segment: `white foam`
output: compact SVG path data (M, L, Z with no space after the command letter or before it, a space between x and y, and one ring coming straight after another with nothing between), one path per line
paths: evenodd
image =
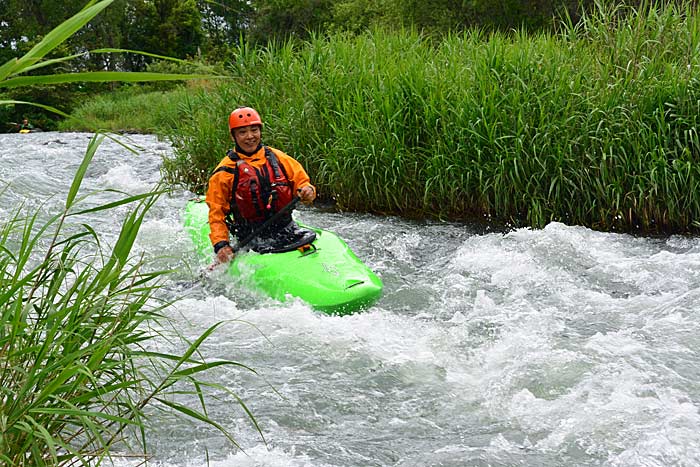
M122 191L131 194L137 194L147 192L153 189L153 184L149 181L141 179L139 174L133 166L125 164L119 164L108 169L106 173L98 178L97 185L104 188L109 188Z
M290 452L271 446L257 445L220 459L212 458L208 462L204 459L173 463L152 461L147 464L152 467L324 467L329 464L314 462L306 455L296 453L294 448ZM143 465L141 461L124 459L115 459L112 467L134 467Z

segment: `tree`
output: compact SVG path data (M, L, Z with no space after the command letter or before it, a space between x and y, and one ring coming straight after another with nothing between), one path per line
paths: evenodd
M0 21L0 58L5 60L23 55L37 42L52 29L85 7L85 0L64 0L60 2L53 0L0 0L0 11L7 12ZM52 52L51 56L60 56L70 53L78 53L102 47L121 48L123 18L128 0L115 0L112 8L91 22L60 46L58 50ZM94 69L117 69L118 65L110 55L96 55L82 57L70 63L75 70Z
M333 29L357 32L367 27L379 25L390 28L401 27L414 27L427 33L444 33L474 26L489 29L498 29L505 30L517 28L524 25L533 30L550 26L558 8L563 7L562 3L554 0L466 0L462 1L444 0L340 0L333 3ZM579 7L577 1L571 8Z
M211 0L199 0L198 4L202 19L201 25L204 36L203 47L207 56L217 59L222 59L226 54L227 49L234 45L238 45L241 37L245 35L247 29L251 22L254 7L246 0L223 0L219 1Z
M333 0L253 0L254 15L250 27L250 38L255 43L265 43L270 40L293 38L303 39L308 38L311 32L324 31L331 21Z
M195 57L199 52L199 47L204 36L202 29L202 19L196 0L130 0L127 4L124 28L124 48L179 58ZM141 56L130 56L127 61L129 70L141 70L152 60L147 57Z

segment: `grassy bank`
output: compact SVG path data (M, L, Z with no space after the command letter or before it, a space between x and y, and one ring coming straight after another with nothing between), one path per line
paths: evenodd
M230 145L225 121L232 108L245 103L259 109L265 121L264 141L297 157L304 163L325 198L334 198L342 209L455 219L484 218L520 225L542 226L553 220L607 230L665 232L690 230L700 218L700 143L697 130L700 109L699 16L690 6L602 11L555 35L495 34L470 33L434 41L413 33L374 33L356 37L317 38L301 46L286 45L261 51L242 47L232 71L233 79L217 88L181 94L172 108L179 114L165 130L175 143L176 155L164 165L167 178L201 191L209 173Z

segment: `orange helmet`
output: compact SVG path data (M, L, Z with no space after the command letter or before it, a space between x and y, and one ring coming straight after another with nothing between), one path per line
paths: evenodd
M263 126L263 124L260 116L256 110L250 107L239 107L232 112L229 117L229 129L232 130L236 128L253 125L258 125Z

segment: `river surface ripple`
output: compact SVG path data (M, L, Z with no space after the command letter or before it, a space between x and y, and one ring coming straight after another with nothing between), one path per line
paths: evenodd
M211 401L210 414L235 433L243 451L235 449L213 430L186 421L157 419L151 434L152 466L205 466L207 453L212 466L700 466L700 239L688 237L647 238L596 232L586 228L553 223L541 230L520 229L506 233L481 231L469 225L407 221L390 217L334 213L313 207L295 211L295 217L305 223L336 231L385 282L385 295L367 312L347 317L325 316L298 302L280 304L225 282L223 277L200 279L201 263L180 223L183 206L192 193L179 191L160 199L142 228L136 248L159 266L178 269L166 282L165 293L183 298L167 310L180 331L193 339L219 320L236 320L222 327L204 346L208 357L233 359L256 369L257 375L238 369L220 369L209 377L237 393L256 416L268 444L264 443L233 400ZM6 219L21 202L27 210L51 213L61 206L91 135L80 133L39 133L26 135L0 135L0 178L7 187L0 195L0 217ZM129 143L140 148L135 156L109 140L99 150L86 178L83 191L110 189L135 194L151 189L159 181L161 157L171 152L170 146L152 136L132 136ZM116 238L123 209L88 219L107 242ZM114 191L97 194L98 202L118 198ZM136 465L127 459L115 460L117 466Z

